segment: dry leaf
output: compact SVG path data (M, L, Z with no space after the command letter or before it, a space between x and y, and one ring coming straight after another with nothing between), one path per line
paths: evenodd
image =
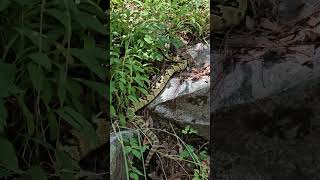
M320 22L320 17L319 16L317 17L311 17L307 22L308 25L312 27L313 27L317 26Z
M278 28L277 24L272 22L268 19L264 18L262 18L260 23L261 27L262 27L266 29L268 29L274 31Z

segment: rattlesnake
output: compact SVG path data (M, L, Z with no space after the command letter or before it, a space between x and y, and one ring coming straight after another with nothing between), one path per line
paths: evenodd
M213 18L213 31L221 31L226 29L237 25L241 22L244 17L247 7L247 0L218 0L216 4L213 5L211 18ZM69 154L72 159L78 162L85 157L92 151L96 149L104 144L108 142L108 134L107 134L109 126L107 120L99 119L96 123L96 133L98 137L98 142L94 145L88 145L90 144L79 132L75 130L71 130L70 133L74 136L73 140L78 139L78 145L72 144L74 145L65 145L62 149ZM176 56L172 60L174 64L168 67L160 78L150 89L147 95L140 98L137 102L132 104L128 109L128 113L134 114L155 99L163 89L174 73L184 70L187 66L187 59L182 56ZM142 118L136 116L132 119L132 123L133 123L140 128L143 134L148 137L150 142L151 142L152 146L146 158L145 162L145 166L148 166L152 157L157 149L159 145L159 141L157 136L149 129L148 129L146 124Z
M135 113L144 107L156 98L165 86L170 79L174 73L184 70L187 66L186 53L178 56L173 57L170 63L172 63L164 72L156 83L149 88L148 94L142 97L136 102L129 106L128 111L128 116L134 115L130 122L137 126L141 131L149 140L151 144L151 148L145 160L145 165L147 168L152 157L157 149L159 145L159 141L157 136L148 128L144 120L140 117L135 115ZM91 152L104 144L108 142L108 122L102 119L98 119L95 123L96 131L98 138L98 142L94 144L94 143L89 142L88 138L85 138L83 134L73 128L69 133L74 137L67 138L69 142L65 142L64 146L62 148L75 162L79 162Z
M151 102L158 96L172 76L174 74L183 70L187 67L187 59L184 58L187 56L177 56L172 59L172 61L174 64L170 66L165 70L164 74L160 76L159 80L150 88L148 93L147 95L140 98L139 98L138 102L131 104L133 105L127 109L129 109L129 113L135 113L139 110L147 105ZM140 128L142 132L145 136L149 138L149 140L151 143L151 148L145 160L145 166L148 167L151 159L157 149L159 145L159 141L157 136L149 129L143 119L136 116L135 116L132 121L135 124Z

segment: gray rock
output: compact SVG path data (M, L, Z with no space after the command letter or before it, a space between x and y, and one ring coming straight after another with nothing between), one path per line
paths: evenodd
M210 78L209 76L204 76L198 80L185 80L181 83L179 77L172 78L167 84L163 91L147 108L152 110L153 117L152 117L155 122L157 121L170 120L175 123L183 127L191 124L194 129L198 130L199 134L208 140L209 138L209 128L210 124L209 109L209 100ZM202 44L198 44L192 48L187 51L196 61L196 67L201 67L205 64L210 62L210 58L209 47Z
M231 70L221 67L215 69L214 74L222 73L221 80L211 79L211 83L219 84L211 92L211 121L214 125L214 129L211 129L211 138L214 145L211 154L211 163L215 163L214 179L228 179L232 180L251 179L271 180L276 179L282 180L297 179L309 179L314 180L320 177L320 157L318 151L320 147L320 89L319 48L317 48L310 59L312 66L302 64L289 59L281 58L273 58L263 61L259 60L238 64Z
M128 139L133 137L137 135L133 132L135 131L122 131L115 134L116 133L111 133L110 138L110 179L114 180L119 179L127 179L126 169L125 164L125 160L121 143L119 142L118 138L122 137L124 139ZM129 158L133 158L131 157L126 157Z

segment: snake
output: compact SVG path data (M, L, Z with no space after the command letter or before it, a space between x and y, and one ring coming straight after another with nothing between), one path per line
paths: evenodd
M163 75L160 76L159 80L150 87L148 92L149 93L144 96L139 98L139 100L131 105L128 109L129 113L135 113L153 101L162 91L168 82L174 74L183 71L187 66L187 61L186 56L176 56L170 60L174 63L171 65L164 71ZM142 131L142 134L146 136L151 144L151 147L146 158L144 163L145 167L149 167L150 161L157 150L159 146L159 140L157 136L148 126L142 118L138 116L134 116L134 118L130 121L133 123Z
M98 119L95 123L95 132L98 138L98 142L92 145L79 131L72 129L69 133L74 137L61 147L75 162L79 162L89 154L96 149L107 143L109 139L107 134L109 126L107 121L103 119ZM213 11L211 15L214 32L220 32L227 29L238 25L243 19L245 15L247 7L247 0L217 0L212 9ZM159 80L150 87L147 94L139 98L137 102L131 104L128 108L128 113L134 114L146 106L154 100L161 92L174 74L184 70L187 66L187 58L184 56L176 56L170 59L174 63L168 67L160 77ZM153 156L159 147L159 139L155 133L150 129L146 123L140 116L135 116L129 121L136 125L149 140L151 147L147 156L144 163L146 167L148 167Z
M185 55L180 54L171 58L169 62L170 64L160 76L156 82L148 89L147 94L139 98L138 101L133 103L129 105L127 114L130 116L130 113L135 115L129 121L133 124L141 131L143 135L147 137L151 145L151 147L145 159L144 163L145 167L148 167L153 156L157 150L159 146L159 140L156 134L150 129L145 121L140 116L136 116L135 113L143 108L154 100L162 91L172 76L176 73L186 69L187 65L187 59ZM98 143L91 143L92 140L88 139L85 134L81 133L78 130L72 129L68 132L69 137L64 138L68 140L61 145L61 149L68 154L71 159L74 163L79 164L81 160L88 156L91 152L97 149L109 141L109 126L107 120L99 118L94 123L95 133L98 138Z
M212 28L213 32L221 32L227 29L232 28L240 24L240 22L244 19L246 12L248 4L248 0L216 0L211 9L212 10L211 14L212 24Z

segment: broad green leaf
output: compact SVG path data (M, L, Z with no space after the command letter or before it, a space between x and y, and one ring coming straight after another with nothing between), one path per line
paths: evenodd
M5 128L7 124L7 120L8 116L6 107L4 105L4 101L3 103L2 99L0 99L0 133L2 134L4 131L4 126Z
M153 40L151 36L149 35L145 35L144 39L148 44L152 44L153 42Z
M104 35L108 34L107 33L107 28L93 15L83 12L78 11L80 12L77 13L76 20L86 28L88 28L92 30L94 30Z
M29 57L36 63L40 65L49 70L51 69L51 63L49 57L48 58L47 54L42 53L38 52L36 53L30 54Z
M29 171L30 174L32 178L32 180L47 180L47 177L45 173L40 167L36 166L34 167L32 167Z
M81 91L82 89L81 84L80 84L76 81L72 79L68 79L67 82L66 86L69 96L71 96L73 106L77 108L76 109L80 112L82 111L82 105L80 101L81 97Z
M61 109L56 110L56 113L64 120L68 123L74 128L80 131L82 131L83 127L82 128L81 122L80 124L77 120L73 119L73 117L65 112L64 113L64 109L63 108L59 108Z
M91 54L89 50L84 49L80 49L72 48L74 49L70 49L70 53L82 62L93 72L102 80L104 81L106 78L107 71L105 68L101 67L96 58Z
M129 146L125 146L124 148L125 154L127 154L131 152L132 148Z
M145 87L146 85L140 80L143 80L139 77L141 76L136 76L138 77L133 77L134 81L141 87Z
M12 64L2 63L0 63L0 98L6 97L10 95L10 88L13 86L14 82L15 75L17 71L16 67Z
M43 49L41 50L47 51L49 48L49 43L47 42L47 38L45 34L40 35L40 33L31 29L25 28L15 28L16 30L20 32L21 35L26 37L39 49ZM41 39L41 44L40 43L40 37ZM40 48L40 44L41 46Z
M57 110L57 113L72 126L80 131L80 133L84 135L89 139L92 146L94 146L98 144L98 138L94 129L90 123L79 113L77 112L72 108L68 107L64 107Z
M42 91L44 82L45 75L41 67L38 65L31 63L27 65L27 69L31 80L34 88L36 89L39 94Z
M142 155L141 152L135 149L131 149L133 150L131 151L133 155L139 159L141 159Z
M0 138L0 163L4 165L7 169L12 170L17 170L19 169L18 162L14 148L11 142L6 139L7 138L1 137Z
M133 167L133 172L137 173L139 175L143 176L142 172L137 169L138 168Z
M10 0L1 0L0 3L0 12L8 8L10 2L8 1Z
M80 79L76 79L78 80L85 84L86 86L90 88L96 92L101 96L107 98L107 88L108 88L106 84L104 83L97 82L93 81L84 80Z
M47 13L56 19L62 24L64 25L67 30L68 28L67 29L68 23L68 13L64 11L60 11L56 9L49 9L45 11Z
M135 173L131 172L130 175L131 178L135 180L139 180L139 176Z

